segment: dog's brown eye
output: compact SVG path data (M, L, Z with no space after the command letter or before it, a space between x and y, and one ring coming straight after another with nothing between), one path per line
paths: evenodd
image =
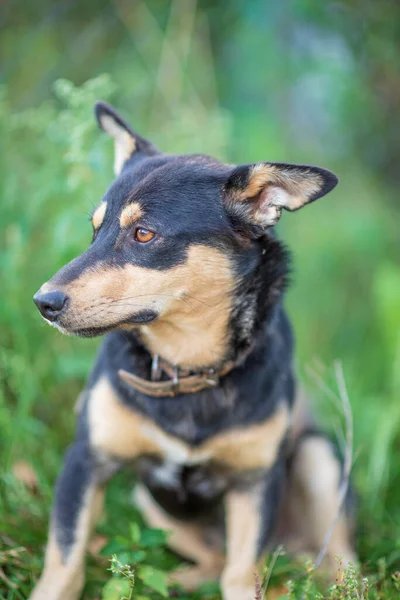
M151 231L144 228L137 228L135 231L135 240L141 243L146 243L150 241L154 238L155 234L155 233Z

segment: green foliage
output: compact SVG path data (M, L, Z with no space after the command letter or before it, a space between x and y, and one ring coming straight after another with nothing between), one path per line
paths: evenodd
M380 561L380 572L374 575L367 577L361 575L358 569L351 565L344 569L338 557L338 574L336 582L330 585L324 593L321 593L321 587L317 585L316 580L318 577L311 564L306 564L304 569L297 579L290 579L285 583L286 593L282 596L282 600L377 600L397 598L399 590L399 578L400 574L396 572L389 575L384 561Z
M138 522L131 521L128 530L128 534L116 535L114 530L112 540L104 546L100 554L108 557L112 552L111 569L113 576L105 585L102 592L103 600L119 600L122 593L126 596L120 600L130 600L134 588L135 598L145 598L157 600L161 596L168 597L167 573L176 562L165 548L168 533L164 530L141 527ZM129 565L134 565L132 569Z

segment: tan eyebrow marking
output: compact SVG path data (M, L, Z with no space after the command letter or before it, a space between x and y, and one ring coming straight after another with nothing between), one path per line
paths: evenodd
M141 205L137 202L133 202L126 206L122 211L120 215L120 223L121 227L126 227L136 222L143 214Z
M92 216L92 223L95 230L99 229L103 222L107 207L107 203L108 202L104 201L96 208Z

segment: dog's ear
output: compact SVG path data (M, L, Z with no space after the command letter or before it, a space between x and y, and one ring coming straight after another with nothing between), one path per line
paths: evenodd
M114 138L115 153L114 166L114 172L118 177L126 162L135 155L144 157L147 156L152 156L159 153L159 150L150 142L135 132L113 107L102 101L98 101L95 105L95 115L100 128Z
M229 212L237 219L246 221L250 225L257 226L263 229L276 224L280 217L282 209L293 211L325 195L335 187L338 181L337 177L331 172L325 169L313 166L272 163L266 162L241 166L234 168L229 177L224 189L225 201Z

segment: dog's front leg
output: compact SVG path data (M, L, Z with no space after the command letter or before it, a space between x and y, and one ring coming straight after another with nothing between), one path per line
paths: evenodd
M257 562L270 539L275 523L281 488L283 469L281 464L277 463L266 476L264 480L256 483L236 486L228 491L225 499L226 519L227 552L226 565L221 578L222 593L224 600L255 600L255 575L258 571Z
M80 596L84 583L85 551L94 522L101 511L104 493L104 470L93 455L86 440L74 444L67 452L62 473L57 482L54 505L51 520L49 539L47 547L44 570L29 600L77 600Z

